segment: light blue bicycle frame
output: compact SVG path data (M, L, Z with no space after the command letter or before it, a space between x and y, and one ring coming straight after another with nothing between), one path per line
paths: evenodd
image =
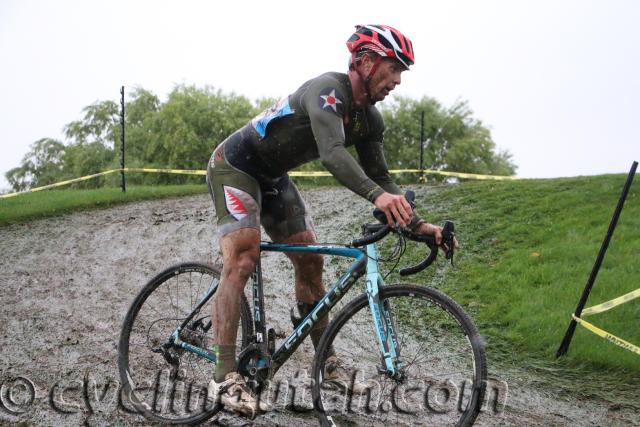
M292 253L313 253L354 258L354 262L350 264L345 273L337 280L323 297L311 310L309 314L305 317L272 355L272 372L276 372L302 342L318 319L325 317L331 309L349 290L360 276L366 275L366 291L382 358L388 375L395 376L401 367L399 360L399 348L393 316L387 301L380 303L379 296L379 288L384 282L378 268L378 257L375 244L371 244L362 249L347 246L331 245L298 245L261 242L260 247L261 251ZM266 327L264 311L260 262L252 276L254 321L257 343L266 349ZM200 310L213 295L219 283L216 279L194 310L173 333L171 340L173 345L194 353L215 363L216 359L212 352L184 342L179 338L180 332Z

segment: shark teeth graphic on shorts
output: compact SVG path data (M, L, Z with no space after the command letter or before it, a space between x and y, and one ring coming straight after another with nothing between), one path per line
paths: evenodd
M228 211L235 219L239 221L248 215L250 210L256 209L256 203L248 193L236 188L228 186L223 186L224 190L226 206Z

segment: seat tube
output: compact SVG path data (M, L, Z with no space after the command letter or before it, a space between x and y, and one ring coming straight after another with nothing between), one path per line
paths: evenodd
M257 342L266 349L267 342L266 329L266 324L264 302L264 294L261 269L261 263L259 259L255 266L254 271L251 276L251 280L253 301L253 310L254 330L256 334Z
M396 372L397 344L395 330L388 304L380 304L379 293L379 287L384 284L378 268L378 262L377 251L374 244L370 244L366 248L368 260L367 263L366 284L366 288L370 309L372 315L381 354L384 364L384 369L393 376Z

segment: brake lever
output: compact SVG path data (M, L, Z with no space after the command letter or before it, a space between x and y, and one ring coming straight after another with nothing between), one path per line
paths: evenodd
M452 221L447 220L444 224L443 231L442 229L443 243L446 245L447 249L445 252L445 258L450 261L452 266L454 265L453 258L454 258L455 242L454 244L455 234L455 227Z
M432 264L436 258L439 248L433 236L421 236L411 235L410 238L415 241L421 241L427 244L430 249L429 255L417 265L400 270L400 275L403 276L414 274L423 270ZM455 247L455 227L452 221L446 220L444 224L442 231L443 238L442 243L446 247L445 254L445 259L450 260L452 267L454 264L453 260Z

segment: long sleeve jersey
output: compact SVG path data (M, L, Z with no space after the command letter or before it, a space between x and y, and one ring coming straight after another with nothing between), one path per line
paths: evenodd
M391 179L383 151L383 138L384 126L381 114L373 105L359 109L352 107L352 91L348 75L341 73L329 72L307 81L292 94L284 98L254 118L241 130L242 138L230 138L225 145L225 155L231 164L257 178L262 184L279 177L302 164L318 159L339 182L361 196L372 201L384 191L396 194L402 193ZM360 162L355 159L345 148L354 145Z

